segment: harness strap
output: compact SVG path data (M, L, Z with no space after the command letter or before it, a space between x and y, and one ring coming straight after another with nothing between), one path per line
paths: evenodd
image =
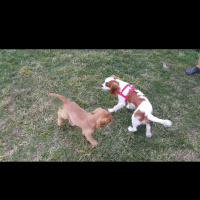
M129 84L127 84L122 90L119 94L119 95L123 96L126 100L127 102L127 97L130 92L136 89ZM125 95L127 96L123 95L124 90L128 87L130 87L130 88L127 95Z

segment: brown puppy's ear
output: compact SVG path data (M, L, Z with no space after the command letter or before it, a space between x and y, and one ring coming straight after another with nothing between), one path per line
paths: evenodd
M107 116L103 118L99 118L97 121L96 128L98 128L104 125L106 125L111 122L112 122L113 118L113 115L112 117L109 113Z
M113 118L113 116L109 114L109 115L108 119L107 117L108 123L112 122Z
M98 128L102 126L107 124L107 118L102 118L98 119L96 124L96 128Z
M121 79L117 77L114 75L109 76L115 79L115 80L118 79L120 80Z
M92 114L95 114L101 110L103 108L98 108L93 111L92 110Z
M112 83L110 89L110 94L114 96L117 96L119 94L120 90L119 83L115 82L117 81L112 81Z

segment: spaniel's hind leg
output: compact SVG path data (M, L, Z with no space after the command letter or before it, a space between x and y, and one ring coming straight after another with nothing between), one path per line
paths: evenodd
M137 128L140 124L141 126L141 123L138 118L139 117L135 117L133 113L132 118L132 128L130 125L128 128L129 132L133 132L137 131Z
M151 129L150 122L149 120L146 124L146 137L151 137L152 136Z

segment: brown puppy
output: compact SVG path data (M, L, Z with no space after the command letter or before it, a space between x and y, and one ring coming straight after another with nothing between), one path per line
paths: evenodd
M113 120L113 117L105 110L101 108L99 108L95 109L92 113L88 113L80 107L74 102L72 102L60 95L52 93L49 93L49 96L54 96L60 98L63 102L63 108L58 110L58 126L61 126L63 122L63 119L68 119L70 124L73 126L78 126L82 128L82 134L85 135L86 139L95 147L98 143L92 136L93 131L94 133L95 127L98 128L109 123Z

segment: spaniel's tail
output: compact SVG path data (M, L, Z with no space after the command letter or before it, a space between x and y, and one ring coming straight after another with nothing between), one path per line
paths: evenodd
M59 98L60 99L65 103L69 102L69 100L62 96L57 94L51 93L49 93L49 96L54 96Z
M159 123L164 125L165 126L171 127L172 126L172 122L170 120L166 120L160 119L156 117L151 114L148 114L147 116L147 120L148 119L151 121Z

